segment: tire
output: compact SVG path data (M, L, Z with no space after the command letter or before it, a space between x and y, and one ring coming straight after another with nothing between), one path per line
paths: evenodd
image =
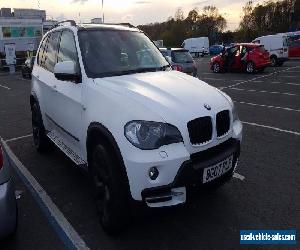
M246 72L250 74L254 73L255 69L255 66L253 62L247 62L246 67Z
M214 62L216 63L213 63L212 68L213 72L216 73L220 73L221 72L221 68L219 63L218 62Z
M48 138L46 135L45 129L43 123L42 116L38 105L35 101L35 103L33 103L31 108L32 114L32 121L33 139L36 150L40 153L44 153L49 149L50 143Z
M272 68L273 67L277 66L278 62L277 61L277 57L276 56L271 56L270 58Z
M265 68L265 67L258 69L258 73L259 71L260 73L264 72Z
M91 160L89 166L90 166L89 170L93 185L94 193L96 202L96 206L100 222L104 231L111 235L115 235L122 231L128 223L130 218L129 211L129 186L127 180L126 172L123 170L123 166L118 161L118 159L113 151L109 146L109 145L102 142L94 146L91 153Z
M277 62L277 66L282 66L284 63L285 62Z

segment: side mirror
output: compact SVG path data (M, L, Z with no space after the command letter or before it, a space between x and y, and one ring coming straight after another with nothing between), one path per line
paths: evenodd
M74 62L72 61L66 61L62 62L58 62L55 66L54 69L54 73L55 77L59 80L66 81L72 81L77 83L81 81L81 77L76 71L76 67Z
M166 59L169 63L170 65L172 62L172 60L170 56L167 56L165 57Z

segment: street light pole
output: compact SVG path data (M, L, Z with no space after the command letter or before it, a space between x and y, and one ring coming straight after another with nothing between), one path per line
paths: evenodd
M104 0L102 0L102 21L104 24Z

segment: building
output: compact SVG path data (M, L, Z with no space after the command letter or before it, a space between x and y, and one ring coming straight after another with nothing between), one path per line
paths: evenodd
M0 65L4 65L5 63L3 59L5 59L5 46L11 44L15 46L16 55L17 61L17 65L21 63L25 60L27 55L30 50L33 53L35 53L37 49L43 33L43 23L46 19L46 13L44 10L24 9L15 9L12 11L8 8L2 8L0 12Z
M102 18L93 18L92 20L91 18L91 23L94 24L102 24L103 22Z
M41 19L43 21L47 20L46 19L46 12L45 10L29 9L23 9L15 8L14 11L14 16L15 18L26 19Z

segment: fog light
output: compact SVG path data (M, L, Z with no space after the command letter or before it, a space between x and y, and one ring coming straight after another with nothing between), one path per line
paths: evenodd
M151 167L149 170L149 176L151 180L154 180L158 177L159 173L158 169L155 167Z

